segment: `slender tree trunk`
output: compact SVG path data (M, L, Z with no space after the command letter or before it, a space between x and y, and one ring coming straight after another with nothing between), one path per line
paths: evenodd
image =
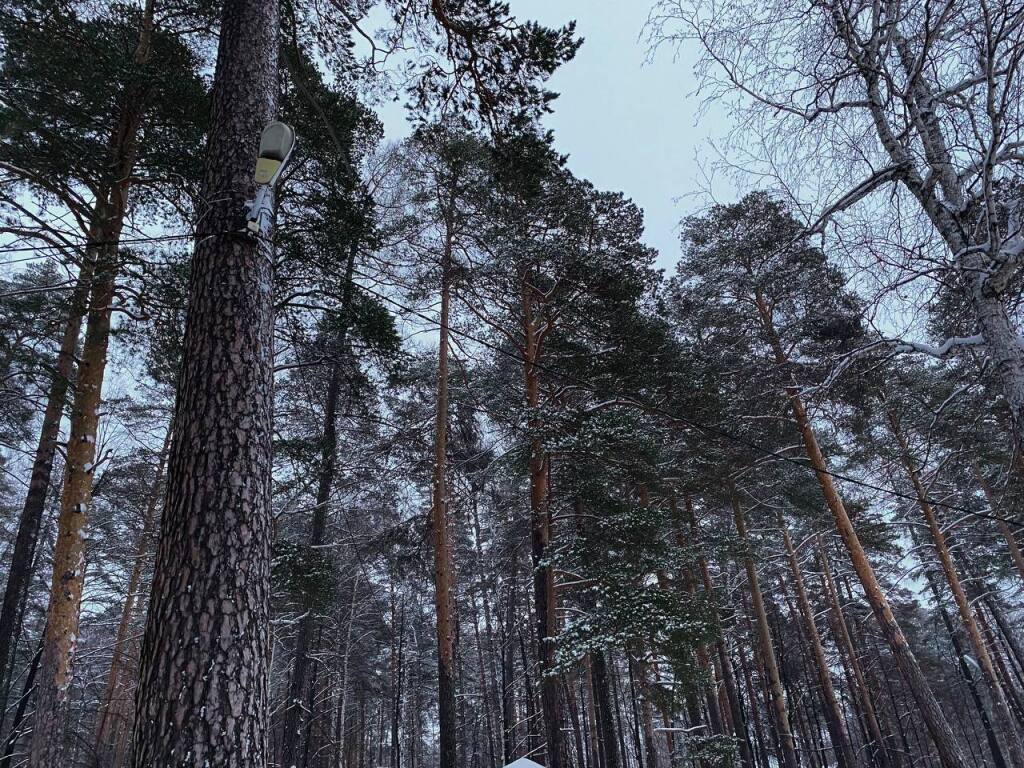
M1024 651L1021 647L1012 628L1008 624L1003 612L992 598L992 591L978 576L971 564L970 559L959 557L960 569L968 575L963 584L971 603L977 606L978 624L984 632L987 621L980 606L985 606L998 626L1002 640L1002 644L990 643L990 647L994 650L1001 645L1014 671L1014 675L1019 684L1024 685L1024 680L1018 670L1024 670ZM1007 689L1008 696L1015 690L1011 687ZM956 558L956 552L951 550L951 554ZM996 653L995 658L999 658L1000 654Z
M647 763L650 757L649 753L645 748L645 743L642 737L642 717L639 706L640 696L637 690L635 675L635 664L627 651L626 666L629 682L629 701L632 720L632 731L634 751L639 768L651 768Z
M515 560L513 556L513 567L506 602L504 619L498 611L501 652L501 688L503 747L503 760L505 764L511 763L516 757L516 739L517 713L515 691L515 659L513 635L513 628L515 621Z
M907 686L917 705L938 752L946 768L969 768L957 739L929 685L893 613L840 497L836 490L806 413L798 391L795 387L790 390L790 400L809 459L816 473L827 504L833 515L836 527L847 550L866 597Z
M697 665L708 677L711 683L704 689L704 702L711 733L717 735L722 735L726 733L719 704L718 691L718 686L721 679L715 666L712 662L706 646L701 646L696 649L695 654Z
M447 441L449 401L448 384L448 357L452 243L452 224L448 221L441 262L441 305L439 323L438 368L436 399L433 481L431 524L434 553L434 590L438 663L439 727L440 768L456 768L457 724L456 720L455 671L455 629L454 606L452 593L454 564L449 532L446 447Z
M805 408L799 387L793 384L787 388L787 395L811 466L814 470L827 505L833 517L836 528L846 548L865 595L907 686L916 703L942 761L947 768L969 768L955 735L925 677L892 611L833 481ZM789 360L776 333L769 309L759 293L755 298L762 324L779 366L787 365Z
M760 643L755 641L751 647L751 677L755 672L757 676L757 689L765 703L765 712L770 731L766 733L765 745L771 744L771 748L774 752L776 762L781 765L783 752L780 739L778 726L775 720L775 712L772 702L772 694L763 658L760 649ZM742 603L745 615L747 634L753 638L757 637L757 631L753 618L753 614L750 604L749 596L744 594ZM764 756L766 763L770 761L767 750ZM780 674L780 688L782 679Z
M474 630L476 634L480 671L481 685L484 698L489 754L492 768L497 768L499 756L496 733L502 709L498 687L497 654L495 646L490 603L488 597L488 585L484 580L478 580L478 589L484 623L484 631L482 635L474 618ZM475 480L471 484L471 507L475 560L478 575L485 572L482 538L478 505L478 499L481 489ZM473 603L475 612L475 598Z
M961 622L986 681L996 720L999 725L1006 747L1008 763L1015 768L1024 768L1024 749L1006 698L987 647L982 637L934 510L929 502L907 442L895 413L891 409L888 413L889 426L901 452L902 462L913 487L920 509L928 527L933 545L960 616Z
M341 681L339 687L338 720L341 740L340 749L345 755L345 766L352 765L344 742L348 739L348 708L350 681L349 676L350 661L352 653L352 636L356 613L356 599L358 592L359 575L356 575L353 579L348 618L346 625L344 652L342 662ZM336 762L331 765L341 765Z
M390 730L390 768L401 768L402 745L400 735L400 727L402 706L404 697L404 675L405 605L403 604L399 612L393 662L393 700Z
M43 642L41 637L38 647L32 658L24 684L22 693L17 703L11 727L4 744L0 761L0 768L10 768L17 742L22 735L23 726L34 687L43 651Z
M741 764L746 768L754 768L754 762L753 753L745 723L742 704L739 693L732 661L728 654L724 639L720 639L715 645L723 675L723 681L733 724L733 733L739 744Z
M780 512L778 518L793 578L798 607L804 621L825 706L826 722L836 755L838 765L848 768L856 768L857 762L832 681L820 634L815 623L813 610L808 599L798 559L787 527Z
M592 664L592 654L587 654L584 660L585 677L581 680L582 686L582 698L586 711L587 738L589 749L588 764L589 768L606 768L604 757L603 734L599 731L598 722L599 714L597 709L596 694Z
M344 378L344 359L348 354L348 336L354 291L354 267L358 244L351 243L347 257L340 314L340 323L334 338L330 340L332 352L321 433L318 482L310 529L308 552L313 558L326 540L328 512L336 475L337 431L337 414ZM318 604L315 596L307 591L302 602L303 613L297 631L287 699L285 703L281 742L281 765L287 768L305 765L305 761L299 759L299 736L302 730L303 711L300 703L303 698L313 638L319 624Z
M95 209L96 222L95 271L91 282L85 337L77 375L59 514L46 627L40 670L30 760L31 768L56 768L63 765L62 755L85 571L84 530L91 510L93 473L96 459L96 437L119 260L118 247L127 209L128 195L137 152L137 138L143 119L148 95L142 82L127 87L120 103L120 116L107 144L112 174L109 186L98 196ZM153 25L153 2L148 0L142 18L133 65L141 70L150 60Z
M768 766L770 762L768 757L767 740L762 719L760 702L755 689L745 651L742 645L738 643L737 647L743 679L749 701L751 714L754 730L756 753L759 757L759 761L762 766Z
M537 730L537 722L536 699L531 679L530 667L525 638L523 631L518 631L521 661L523 672L524 698L526 718L526 741L529 754L535 754L541 747Z
M997 523L999 529L1007 545L1008 550L1021 579L1024 580L1024 554L1009 523L1001 516ZM993 514L998 513L993 491L982 472L975 456L972 460L972 467L977 481Z
M38 539L60 434L60 426L71 378L73 374L76 351L94 272L93 254L90 250L83 260L69 305L68 316L62 336L54 374L50 384L28 488L19 521L0 613L0 726L5 715L8 687L5 678L27 591L32 578Z
M701 645L695 649L694 654L699 668L705 672L711 681L711 685L705 686L703 691L709 724L713 734L720 735L725 733L723 726L721 713L718 706L717 689L717 678L712 667L707 646ZM689 545L684 534L674 495L670 500L671 515L675 525L676 542L681 551L686 551ZM698 526L694 515L691 497L687 494L685 498L685 505L691 536L695 543L698 536ZM682 587L694 599L697 593L696 581L690 568L685 568L682 573ZM717 606L714 602L714 595L709 593L708 597L714 607L717 625ZM687 705L693 711L699 713L699 708L694 700L693 705ZM663 573L659 571L659 584L664 578ZM706 564L702 557L698 559L706 569ZM700 723L698 718L692 725Z
M744 563L762 657L766 673L771 703L775 716L781 750L782 764L787 768L801 768L796 754L788 710L783 691L777 662L768 623L766 611L754 560L751 554L745 518L735 491L731 488L730 495L735 524L741 543L745 550Z
M650 693L650 683L647 673L647 663L641 657L642 649L637 647L636 658L630 656L629 661L631 665L631 680L634 684L636 689L635 696L639 703L640 730L642 734L646 768L659 768L660 764L658 752L654 736L654 709L651 702Z
M491 693L484 656L484 649L478 621L479 615L476 610L475 597L471 597L471 603L473 607L473 627L475 636L482 705L484 718L485 734L487 739L488 761L490 768L497 768L497 753L494 735L494 724Z
M939 611L957 657L959 670L968 688L969 693L979 716L994 763L996 768L1007 768L999 741L994 730L984 703L974 680L974 676L968 664L960 641L958 637L952 621L942 602L939 591L932 573L926 569L925 574L928 585Z
M96 764L103 766L120 766L117 746L121 741L119 732L124 729L126 720L130 723L130 715L125 700L125 693L121 688L130 629L136 616L137 600L145 564L150 552L158 506L163 496L163 479L173 428L170 424L159 456L156 474L143 517L143 528L139 533L135 544L132 568L127 585L125 601L115 637L110 668L101 705L95 743Z
M202 198L210 206L198 220L182 366L175 416L175 437L168 464L168 489L143 648L132 765L136 768L173 765L177 768L264 768L268 758L268 689L271 516L271 458L273 366L273 251L266 232L255 238L246 234L247 199L254 197L253 166L261 131L276 113L279 21L277 0L227 0L223 5Z
M731 659L727 651L724 630L720 616L717 596L706 559L702 555L698 560L704 590L713 612L712 617L717 631L716 650L731 717L734 736L738 739L741 762L744 768L754 768L754 758L747 734L743 712Z
M615 733L618 738L618 753L624 768L629 768L629 756L626 741L626 733L628 725L628 719L623 713L622 696L620 691L619 674L615 667L614 656L608 655L606 669L608 673L607 678L611 683L611 696L610 700L611 708L616 724ZM639 754L636 762L640 763Z
M596 717L598 726L599 739L602 746L604 768L620 768L620 756L616 731L608 668L604 652L594 650L591 654L591 667L595 696Z
M979 611L977 625L990 651L990 658L994 663L994 668L997 674L997 678L1003 689L1010 708L1020 725L1024 727L1024 705L1014 687L1010 672L1007 668L1004 658L1000 650L1000 645L984 613Z
M584 748L583 731L579 708L574 691L576 679L576 673L570 673L561 677L562 685L562 693L573 732L573 743L577 760L573 764L583 767L586 761L586 753Z
M313 668L308 690L306 705L306 711L310 713L302 727L301 750L301 765L305 766L309 764L309 755L314 739L314 725L318 718L316 694L320 668L318 664ZM317 624L317 636L311 647L315 649L319 648L322 642L323 630L322 625Z
M540 668L540 688L547 748L547 768L564 768L566 761L566 748L562 730L564 719L555 669L555 639L558 633L556 592L554 570L546 560L551 540L551 517L548 501L550 473L550 462L538 433L542 425L538 416L531 416L529 470L532 551L534 570L534 605ZM529 287L523 286L522 305L525 346L524 362L527 407L534 413L540 404L539 363L541 334L535 326L534 309Z
M109 242L100 248L91 294L86 333L77 379L58 520L46 629L38 686L31 754L31 768L56 768L63 763L64 735L78 633L79 616L86 564L84 532L91 508L93 471L95 467L97 430L111 319L117 261L116 243L120 233L121 219L107 219L113 226L104 230ZM112 216L115 209L104 206Z
M855 684L854 691L860 711L864 717L872 742L871 746L876 759L884 768L888 768L891 764L871 693L856 654L856 650L845 619L831 572L831 566L819 535L815 535L816 551L822 573L822 577L833 618L837 641L848 662Z

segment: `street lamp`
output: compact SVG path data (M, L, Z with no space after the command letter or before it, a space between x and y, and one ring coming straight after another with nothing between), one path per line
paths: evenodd
M247 204L247 230L251 236L268 235L273 215L273 196L274 188L290 158L296 142L294 129L283 122L273 121L263 129L261 134L258 155L254 173L254 180L258 186L255 199Z

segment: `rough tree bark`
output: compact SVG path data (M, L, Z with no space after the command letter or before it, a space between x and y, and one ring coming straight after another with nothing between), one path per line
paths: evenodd
M268 694L273 350L272 247L266 239L244 235L247 203L255 191L252 175L261 130L274 116L278 102L278 0L227 0L223 5L202 198L208 207L199 218L190 282L190 298L175 416L175 437L168 464L167 493L142 655L132 763L133 767L172 766L179 768L264 768L268 758Z

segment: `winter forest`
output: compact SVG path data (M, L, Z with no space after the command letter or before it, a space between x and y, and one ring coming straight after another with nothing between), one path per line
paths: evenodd
M1024 79L1024 0L644 0L632 47L671 68L673 86L658 99L699 105L677 129L712 123L721 131L697 149L704 178L678 178L671 240L655 248L638 196L584 178L554 124L562 105L554 83L588 51L587 28L618 4L594 0L554 25L523 12L520 0L1 0L0 22L0 768L763 768L1024 768ZM622 147L642 141L621 124Z

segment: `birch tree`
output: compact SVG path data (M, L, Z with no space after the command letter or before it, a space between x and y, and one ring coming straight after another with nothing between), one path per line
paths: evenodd
M853 239L884 276L878 295L898 294L902 285L928 293L940 285L953 285L973 310L966 332L933 344L894 337L877 342L898 350L947 357L981 345L1000 380L1002 397L1014 420L1013 459L1019 468L1024 452L1024 354L1013 306L1023 249L1020 184L1024 122L1020 97L1024 14L1017 0L963 0L865 3L854 0L814 0L806 3L684 0L665 0L656 4L649 29L655 42L696 42L702 51L696 71L709 98L723 98L739 120L733 148L802 200L817 200L808 213L808 231L818 231L835 221L837 239L843 243L846 223L864 233Z

